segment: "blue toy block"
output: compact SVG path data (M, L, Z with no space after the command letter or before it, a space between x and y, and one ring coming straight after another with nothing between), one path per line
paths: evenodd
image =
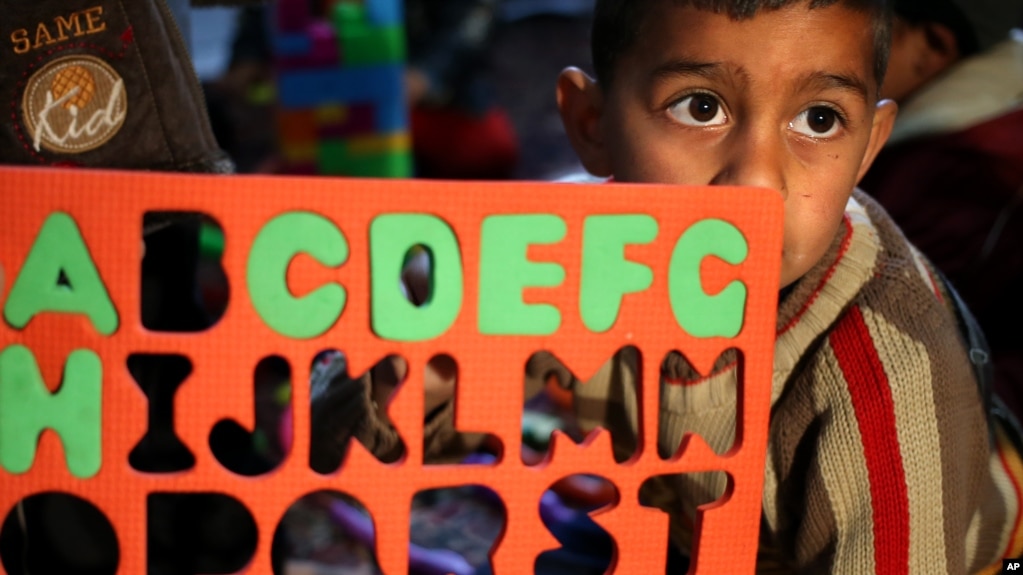
M404 26L403 3L401 0L366 0L365 6L367 18L372 25L379 27L396 25L400 26Z
M341 103L364 102L375 102L385 106L389 102L393 102L404 94L403 73L403 65L387 65L344 69L308 70L283 71L278 78L278 101L282 107L290 109L312 107Z
M313 45L313 41L311 37L304 33L294 33L275 34L272 38L274 53L279 56L303 56L308 54L312 51Z
M402 100L391 102L377 102L375 109L374 126L374 130L379 133L390 133L407 131L409 127L409 114L408 109L403 99Z

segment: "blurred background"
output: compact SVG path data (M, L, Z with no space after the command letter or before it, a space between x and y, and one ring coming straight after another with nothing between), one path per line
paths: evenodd
M589 67L589 30L593 0L464 0L408 2L396 9L404 16L396 22L374 13L374 2L283 1L242 7L176 7L207 99L214 133L242 173L336 174L489 179L549 179L580 168L561 127L553 91L557 75L566 65ZM334 87L344 72L363 73L376 68L380 94L358 94ZM355 124L369 120L368 102L375 99L380 107L402 108L383 114L397 116L368 129L378 140L360 139ZM350 150L368 148L397 153L410 152L411 163L371 161ZM399 2L378 0L380 13L395 9ZM310 86L318 86L319 97L312 97ZM387 136L404 131L404 136L387 140ZM398 26L405 36L392 34Z

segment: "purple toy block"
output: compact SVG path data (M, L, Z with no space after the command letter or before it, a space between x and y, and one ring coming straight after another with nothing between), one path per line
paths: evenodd
M275 67L279 70L284 72L294 70L330 69L337 68L340 62L335 53L320 54L312 54L301 56L278 56L274 58Z
M339 62L340 58L340 44L337 39L336 33L333 27L326 22L322 21L316 21L311 24L308 30L308 34L312 41L312 48L310 56L317 61L329 61L333 63Z
M311 9L309 0L276 0L275 5L275 23L278 30L284 32L300 32L306 29L309 23L310 13Z
M350 104L344 122L321 125L317 127L317 135L319 140L338 139L344 139L354 136L372 134L376 133L376 106L370 103Z
M296 54L289 54L279 53L275 55L275 64L279 70L297 70L323 68L337 68L340 64L339 43L336 38L336 33L330 25L322 21L315 21L310 23L304 35L309 43L309 49L306 53Z
M336 33L333 27L328 23L321 20L311 22L307 29L307 34L312 39L314 47L320 45L335 45L337 41Z

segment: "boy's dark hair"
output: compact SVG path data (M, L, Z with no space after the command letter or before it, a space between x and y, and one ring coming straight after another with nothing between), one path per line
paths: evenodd
M593 64L598 81L606 87L612 80L614 66L618 58L630 48L635 40L643 18L653 2L672 2L677 6L690 6L719 13L726 13L735 20L750 19L760 10L775 10L791 4L808 2L808 9L824 8L840 2L851 9L871 14L874 28L874 73L879 89L886 71L891 39L892 15L891 0L596 0L591 41Z

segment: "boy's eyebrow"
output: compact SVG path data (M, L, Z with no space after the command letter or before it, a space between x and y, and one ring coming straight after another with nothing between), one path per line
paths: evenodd
M801 83L801 87L821 90L826 89L836 89L853 92L865 100L869 99L868 94L869 94L866 82L861 78L854 74L848 74L824 72L813 72L805 77Z
M723 65L715 62L699 62L690 60L676 59L661 64L651 72L651 76L655 79L664 79L681 76L697 76L707 78L720 75L723 71ZM745 72L740 70L740 74L745 76Z

